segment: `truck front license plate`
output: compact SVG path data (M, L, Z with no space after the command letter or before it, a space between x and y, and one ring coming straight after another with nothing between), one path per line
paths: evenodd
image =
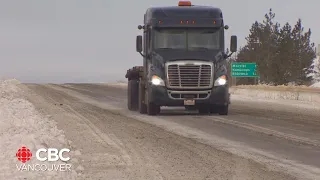
M195 100L191 99L186 99L188 100L184 100L184 105L195 105Z

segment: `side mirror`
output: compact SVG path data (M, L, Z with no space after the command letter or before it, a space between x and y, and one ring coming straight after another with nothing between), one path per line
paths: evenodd
M231 52L233 53L237 51L237 36L233 35L232 37L231 35L230 49Z
M142 36L140 35L136 37L136 51L140 53L142 52Z

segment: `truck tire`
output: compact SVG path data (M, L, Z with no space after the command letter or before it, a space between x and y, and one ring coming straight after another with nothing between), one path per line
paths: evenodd
M144 96L145 98L145 93L143 85L142 85L140 81L139 86L138 90L139 88L139 93L138 97L139 101L138 99L138 105L139 113L142 114L146 114L147 112L147 107L145 103L143 101Z
M210 114L210 105L200 105L198 109L199 114Z
M149 102L147 108L147 114L152 116L156 115L160 113L160 106L157 105L153 103Z
M228 115L228 110L229 108L228 107L230 106L226 105L221 105L223 106L219 106L218 110L220 111L218 111L219 115Z
M218 106L214 105L211 105L210 109L210 113L215 114L217 114L219 111Z
M138 110L139 104L138 105L139 97L139 81L137 80L130 80L128 81L127 98L127 106L130 111L134 111Z

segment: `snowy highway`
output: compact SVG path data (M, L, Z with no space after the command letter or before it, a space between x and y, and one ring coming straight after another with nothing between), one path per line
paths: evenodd
M320 179L320 108L319 104L301 103L287 101L278 102L246 99L239 96L232 96L232 102L229 116L210 115L199 115L195 112L187 112L182 109L163 109L160 115L152 117L129 111L126 107L126 88L103 84L66 84L62 85L46 84L21 84L17 85L21 90L21 97L31 102L34 106L36 111L57 123L57 129L62 130L72 150L78 152L70 158L77 156L77 160L72 162L77 165L75 179L188 179L196 180L209 179L272 179L276 180L285 179Z

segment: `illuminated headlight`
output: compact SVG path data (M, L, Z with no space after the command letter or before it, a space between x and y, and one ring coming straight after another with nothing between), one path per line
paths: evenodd
M214 86L221 86L227 84L227 78L224 74L223 76L221 76L215 81Z
M165 84L163 80L159 77L155 75L153 75L152 78L151 82L153 85L160 86L165 86Z

